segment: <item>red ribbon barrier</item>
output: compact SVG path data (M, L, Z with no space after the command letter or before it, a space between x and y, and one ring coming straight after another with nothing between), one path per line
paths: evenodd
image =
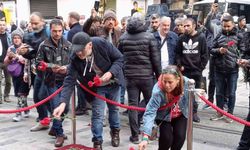
M245 125L248 126L250 126L250 122L247 121L237 117L229 113L228 113L221 109L216 106L208 100L203 96L201 96L198 94L197 94L201 99L202 100L207 104L220 113L228 117L229 118L230 118L235 121Z
M121 108L125 108L131 110L141 111L145 111L145 108L133 106L130 106L118 103L118 102L108 99L90 90L83 85L77 80L77 82L83 90L87 91L87 92L96 97L110 104L121 107ZM171 106L179 100L179 97L175 97L173 101L159 108L159 110L163 110Z
M61 92L63 87L61 87L52 94L43 100L33 105L19 109L15 110L0 110L0 115L1 113L4 114L15 113L29 110L33 108L41 105L52 99L54 97L59 93Z

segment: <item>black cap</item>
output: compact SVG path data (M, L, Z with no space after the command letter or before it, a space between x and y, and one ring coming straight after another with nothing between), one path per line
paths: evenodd
M238 23L239 22L247 17L243 16L240 16L238 19Z
M90 42L91 42L90 36L84 32L79 32L75 34L72 39L72 51L74 52L78 52L85 48L86 45Z

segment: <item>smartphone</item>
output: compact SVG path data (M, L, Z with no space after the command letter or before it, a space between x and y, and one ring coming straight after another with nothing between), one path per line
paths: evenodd
M97 13L99 9L100 1L98 0L96 0L94 4L94 8Z

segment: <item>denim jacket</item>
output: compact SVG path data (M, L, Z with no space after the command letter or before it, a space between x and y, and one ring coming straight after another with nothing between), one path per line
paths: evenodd
M164 93L160 88L158 84L159 83L156 83L153 88L151 99L150 98L149 102L146 107L146 110L143 117L143 124L144 122L142 129L143 133L148 134L146 135L151 135L153 125L155 120L161 120L169 122L171 122L171 116L170 114L171 108L168 108L164 110L158 111L158 109L162 106L166 105L168 102L166 101L168 101ZM180 108L183 115L187 118L188 118L188 78L184 77L184 95L180 97L180 99L178 102Z

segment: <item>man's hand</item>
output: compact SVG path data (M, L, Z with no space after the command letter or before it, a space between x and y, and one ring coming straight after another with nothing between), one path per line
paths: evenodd
M213 13L217 13L219 5L217 4L219 3L213 3L211 7L212 14Z
M61 103L58 107L55 108L53 112L53 116L58 119L60 119L62 113L64 112L66 105L65 103Z
M220 49L219 47L219 51L221 54L225 54L227 51L227 49L222 47Z
M17 53L20 55L25 55L23 54L27 53L29 45L25 44L22 44L18 49Z
M95 8L92 8L91 11L91 17L94 18L97 16L97 12L96 12Z
M246 59L239 59L237 62L237 64L241 66L242 67L247 67L245 66L249 65L249 61Z
M58 73L62 74L66 74L67 72L67 66L62 66L58 69Z
M61 66L53 64L51 68L54 73L58 73L60 69Z
M110 72L105 72L107 73L103 74L104 75L100 78L103 83L108 82L112 77L112 73Z

